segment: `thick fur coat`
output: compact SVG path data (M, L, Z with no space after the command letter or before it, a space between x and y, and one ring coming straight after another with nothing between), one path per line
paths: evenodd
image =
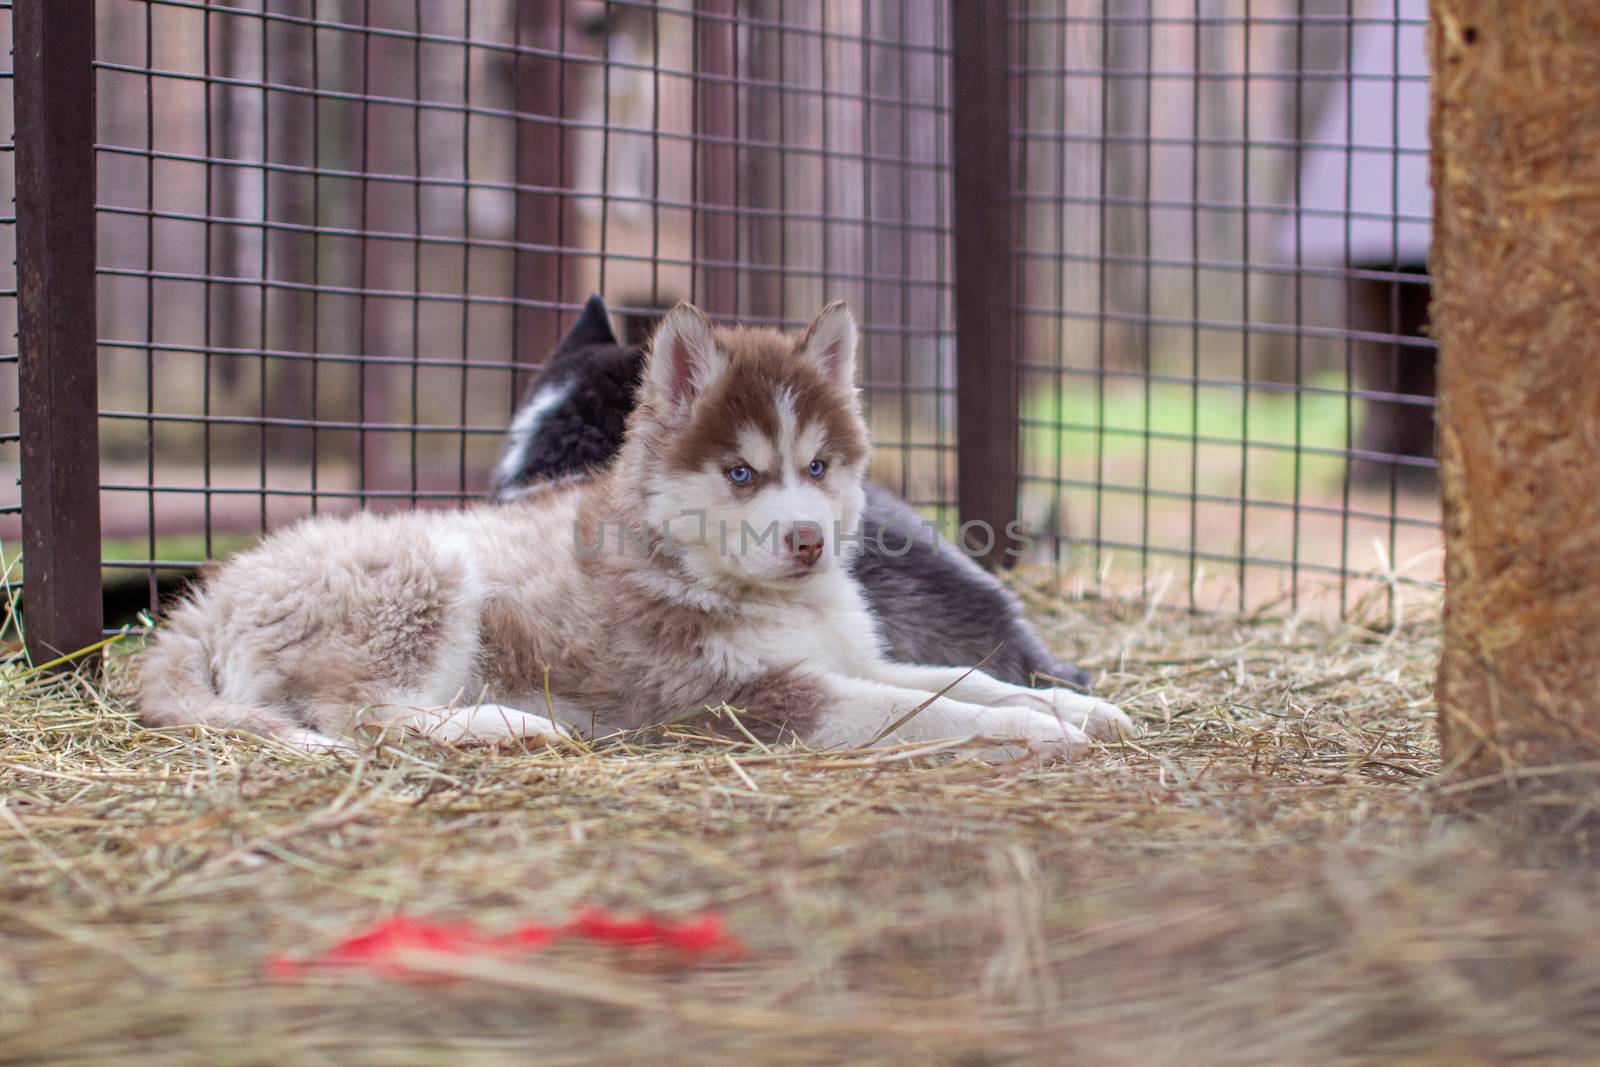
M985 672L1018 685L1088 685L1088 676L1079 668L1054 656L1028 623L1016 595L959 550L888 489L870 481L866 484L861 549L851 560L851 568L876 618L889 656L902 662L965 666L982 661ZM642 349L621 345L613 332L604 300L595 294L531 384L525 401L515 416L495 472L490 498L503 502L518 500L556 484L609 468L622 446L627 415L633 408L645 361Z
M836 303L798 337L760 329L715 330L698 310L682 305L665 318L654 340L617 462L602 474L552 487L515 504L466 510L317 518L280 533L223 566L160 627L142 665L139 707L151 724L202 723L278 735L309 747L332 746L365 726L418 729L447 740L555 740L571 732L647 727L731 705L767 737L793 737L820 747L868 744L888 735L918 742L967 736L988 739L990 757L1071 754L1093 735L1110 738L1133 728L1120 709L1067 690L1032 690L958 667L901 664L887 658L877 624L848 568L861 522L868 443L853 387L857 330L847 308Z

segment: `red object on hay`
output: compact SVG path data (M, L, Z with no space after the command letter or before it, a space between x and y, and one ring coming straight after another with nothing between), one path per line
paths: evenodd
M297 978L310 971L360 967L387 977L425 976L426 972L401 961L406 953L423 952L467 956L481 955L504 956L543 948L564 940L576 939L628 948L671 950L688 959L716 955L731 957L742 954L743 944L726 930L722 917L713 913L680 923L649 917L623 917L593 906L579 910L569 922L554 926L529 922L503 935L486 934L470 921L437 922L399 914L384 919L312 956L297 959L278 954L267 958L268 974L281 979Z

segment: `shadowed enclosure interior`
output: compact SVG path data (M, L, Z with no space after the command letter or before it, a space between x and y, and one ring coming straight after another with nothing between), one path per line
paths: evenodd
M453 506L482 496L503 432L531 376L590 291L603 292L627 337L642 339L661 310L689 298L721 318L801 327L827 299L848 299L864 327L861 380L876 445L874 474L952 530L957 519L957 286L1002 293L1016 323L1010 351L977 351L1020 385L1015 425L965 426L968 448L990 433L1019 436L1017 512L1035 539L1028 557L1090 592L1103 587L1197 608L1257 608L1282 602L1338 615L1375 590L1439 577L1432 427L1434 342L1426 336L1428 230L1426 15L1424 0L1008 0L1010 113L991 116L1011 132L1010 262L956 261L953 114L952 0L465 0L454 5L363 0L102 0L94 7L100 496L107 627L133 622L200 564L307 514L365 507ZM0 363L0 461L16 484L16 348ZM16 335L15 216L0 226L0 319ZM15 190L11 73L0 80L0 185ZM22 504L12 489L0 512L12 592Z

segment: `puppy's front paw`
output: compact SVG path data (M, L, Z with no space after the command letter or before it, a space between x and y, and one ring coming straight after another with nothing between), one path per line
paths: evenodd
M486 703L419 713L404 721L404 725L434 741L457 745L500 745L510 743L524 746L557 743L571 737L571 730L543 713L531 713L505 706Z
M355 755L358 749L347 740L334 738L308 728L293 728L278 738L278 740L298 750L315 755Z
M1142 731L1138 724L1119 707L1102 701L1095 704L1086 717L1080 724L1088 735L1098 740L1109 741L1136 738Z
M1038 691L1034 699L1045 715L1057 716L1062 720L1080 728L1095 740L1110 741L1140 736L1140 727L1118 707L1097 698L1058 688Z
M993 739L1008 742L981 751L980 756L989 762L1004 763L1030 758L1049 761L1060 759L1073 760L1088 749L1091 743L1088 735L1074 724L1028 708L994 708L1006 718L1001 731Z

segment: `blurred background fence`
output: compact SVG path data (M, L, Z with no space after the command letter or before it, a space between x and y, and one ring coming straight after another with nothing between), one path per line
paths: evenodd
M93 132L92 275L74 291L38 244L0 284L0 336L13 337L30 270L43 272L52 308L92 308L99 416L74 423L59 410L36 440L98 440L97 510L107 625L125 623L198 565L313 511L458 503L481 497L505 427L531 375L590 291L602 291L628 335L642 338L661 309L690 298L720 317L801 326L826 299L849 299L863 325L862 381L877 449L874 474L942 521L1015 510L1039 539L1034 557L1084 581L1196 608L1290 605L1342 613L1372 590L1437 579L1441 563L1432 453L1433 343L1426 335L1429 200L1425 0L599 0L49 0L53 19L79 12L96 42L78 94L42 89L75 78L67 53L22 55L0 81L0 187L12 193L30 165L69 207L73 187L48 171L61 147L18 128L14 115L89 115ZM47 0L17 0L0 10L6 43L28 36ZM15 347L0 366L0 412L49 393L22 389ZM12 414L0 431L4 486L18 485L23 435ZM0 516L12 588L23 504L13 488ZM12 214L0 231L10 254L29 224Z

